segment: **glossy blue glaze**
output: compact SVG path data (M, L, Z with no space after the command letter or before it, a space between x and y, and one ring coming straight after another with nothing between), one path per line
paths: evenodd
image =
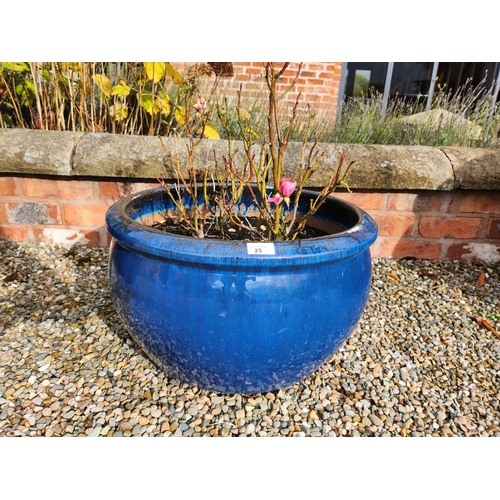
M330 236L291 242L275 242L275 255L248 255L246 242L203 240L172 235L146 226L139 221L170 206L170 202L162 187L126 197L111 207L106 216L107 229L113 238L110 251L109 273L111 293L119 315L134 339L158 366L174 377L201 388L228 393L257 393L287 387L313 372L337 350L353 330L363 311L368 297L371 275L370 246L377 237L377 225L368 215L351 204L332 198L323 205L318 217L339 223L346 230ZM304 208L316 193L305 191L302 198Z

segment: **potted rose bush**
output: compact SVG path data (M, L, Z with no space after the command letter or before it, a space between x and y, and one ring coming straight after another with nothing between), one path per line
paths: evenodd
M367 301L371 276L370 246L376 239L377 229L373 220L359 208L331 196L338 186L345 186L350 164L345 166L345 154L321 191L312 191L306 188L310 178L321 165L322 155L317 141L304 142L295 178L288 175L285 155L298 110L300 94L288 116L280 112L278 82L289 63L277 67L272 63L265 63L265 72L268 95L267 134L259 138L241 104L241 88L235 109L220 101L210 108L211 97L201 96L195 77L183 81L181 116L184 139L160 138L177 178L170 182L160 177L158 188L128 196L111 207L106 216L107 228L112 237L109 272L111 292L119 315L135 340L155 363L172 376L201 388L229 393L252 393L275 390L295 383L315 370L332 355L347 338L359 320ZM227 138L227 152L215 161L215 168L199 168L195 161L196 149L213 130L214 115ZM183 162L179 149L181 143L188 150ZM234 142L234 122L237 126L239 143Z

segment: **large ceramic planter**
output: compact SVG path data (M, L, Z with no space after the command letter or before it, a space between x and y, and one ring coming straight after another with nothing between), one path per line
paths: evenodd
M252 393L270 391L289 386L313 372L335 352L347 338L359 320L367 301L371 277L371 261L369 248L377 236L377 226L366 213L351 204L332 198L324 204L318 214L318 221L334 222L343 228L342 232L324 237L262 245L175 236L149 227L141 222L171 206L168 196L159 188L126 197L112 206L106 216L107 229L113 238L110 251L109 274L111 293L119 315L134 339L154 362L172 376L200 388L229 393ZM301 200L305 207L316 193L304 192Z

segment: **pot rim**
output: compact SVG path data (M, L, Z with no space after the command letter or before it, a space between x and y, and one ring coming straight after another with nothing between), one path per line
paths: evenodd
M324 206L335 205L342 209L354 212L359 220L355 225L336 234L292 241L254 242L235 240L200 239L193 237L177 235L153 228L133 219L129 214L132 205L142 198L145 199L166 194L161 186L129 195L116 202L108 209L105 219L107 231L118 243L134 251L160 258L179 260L194 264L212 264L218 266L236 263L240 266L270 267L289 263L294 266L305 264L314 264L350 258L368 249L377 238L378 230L375 221L364 211L352 203L330 196ZM275 254L250 254L248 243L260 243L273 246ZM308 190L303 190L302 195L314 197L319 193Z

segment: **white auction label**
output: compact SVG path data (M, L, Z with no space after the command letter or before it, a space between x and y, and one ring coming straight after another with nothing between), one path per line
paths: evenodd
M257 242L253 243L247 243L247 253L250 255L275 255L275 248L274 243L267 243Z

